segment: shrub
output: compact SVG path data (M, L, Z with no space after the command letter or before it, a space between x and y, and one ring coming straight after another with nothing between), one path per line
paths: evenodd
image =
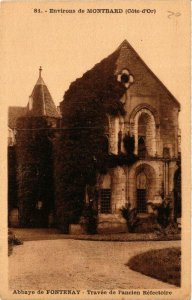
M158 223L155 216L155 215L150 214L147 218L142 219L141 218L139 223L135 229L135 232L138 233L160 233L162 232L162 228L161 227Z
M8 255L9 257L12 253L13 247L15 245L21 245L24 243L19 239L17 238L11 230L8 230Z
M171 216L172 210L171 205L171 201L167 199L164 199L161 204L155 204L151 202L148 203L152 208L156 217L157 222L159 223L162 228L165 228L170 224L171 220Z
M153 209L154 213L153 216L155 216L156 222L160 225L161 229L161 233L163 233L167 235L172 234L178 233L179 230L178 229L177 223L172 220L172 215L173 209L171 205L171 200L167 199L164 199L161 204L148 203L149 204L150 204Z
M137 212L136 208L131 208L131 204L130 203L125 207L124 205L120 210L121 214L124 219L125 219L127 223L127 227L129 232L134 232L139 223L139 220L137 216Z
M80 219L80 224L85 232L85 233L89 234L93 234L97 233L97 213L95 209L93 208L91 202L90 204L86 204L83 210L82 215Z

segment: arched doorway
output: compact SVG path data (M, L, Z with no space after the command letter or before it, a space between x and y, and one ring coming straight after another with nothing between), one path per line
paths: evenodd
M148 163L137 163L136 166L131 169L129 175L129 200L132 206L137 208L139 213L147 213L148 211L148 207L147 203L149 202L153 202L160 189L160 182L159 180L154 167Z
M147 178L144 172L142 171L137 175L136 179L137 183L137 193L136 191L137 199L137 209L138 213L143 213L147 212L147 198L146 200L147 192Z

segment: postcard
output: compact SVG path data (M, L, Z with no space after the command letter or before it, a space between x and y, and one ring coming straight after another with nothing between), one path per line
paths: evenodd
M190 1L179 0L131 1L1 1L1 53L0 57L1 75L0 93L1 116L0 120L1 136L0 158L1 162L1 199L0 296L1 300L44 299L101 299L130 299L179 300L190 299Z

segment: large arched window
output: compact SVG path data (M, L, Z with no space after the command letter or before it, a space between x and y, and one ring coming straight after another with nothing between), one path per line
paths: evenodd
M153 157L156 153L156 129L155 120L153 115L150 110L144 108L142 109L136 113L134 120L134 126L135 146L135 154L137 154L141 157L144 157L148 155Z

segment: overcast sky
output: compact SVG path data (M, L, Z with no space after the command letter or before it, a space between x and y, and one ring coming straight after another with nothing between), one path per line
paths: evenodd
M104 5L100 2L94 3L79 2L75 4L69 2L40 4L24 3L5 3L3 13L3 49L2 54L3 62L1 73L3 86L2 93L3 99L8 105L25 106L38 78L38 71L40 64L43 69L42 76L56 104L60 102L70 83L111 53L116 49L123 40L127 39L141 57L182 105L186 100L186 83L184 79L189 71L186 64L188 41L185 15L180 0L177 4L170 1L153 1L151 5L149 1L147 7L156 10L156 14L71 14L64 14L32 13L35 7L46 11L50 8L59 9L75 9L92 7L97 8L111 8L112 4ZM145 8L141 1L137 2L131 1L129 7L121 2L113 5L117 8ZM181 16L173 16L169 18L169 11L180 12Z

